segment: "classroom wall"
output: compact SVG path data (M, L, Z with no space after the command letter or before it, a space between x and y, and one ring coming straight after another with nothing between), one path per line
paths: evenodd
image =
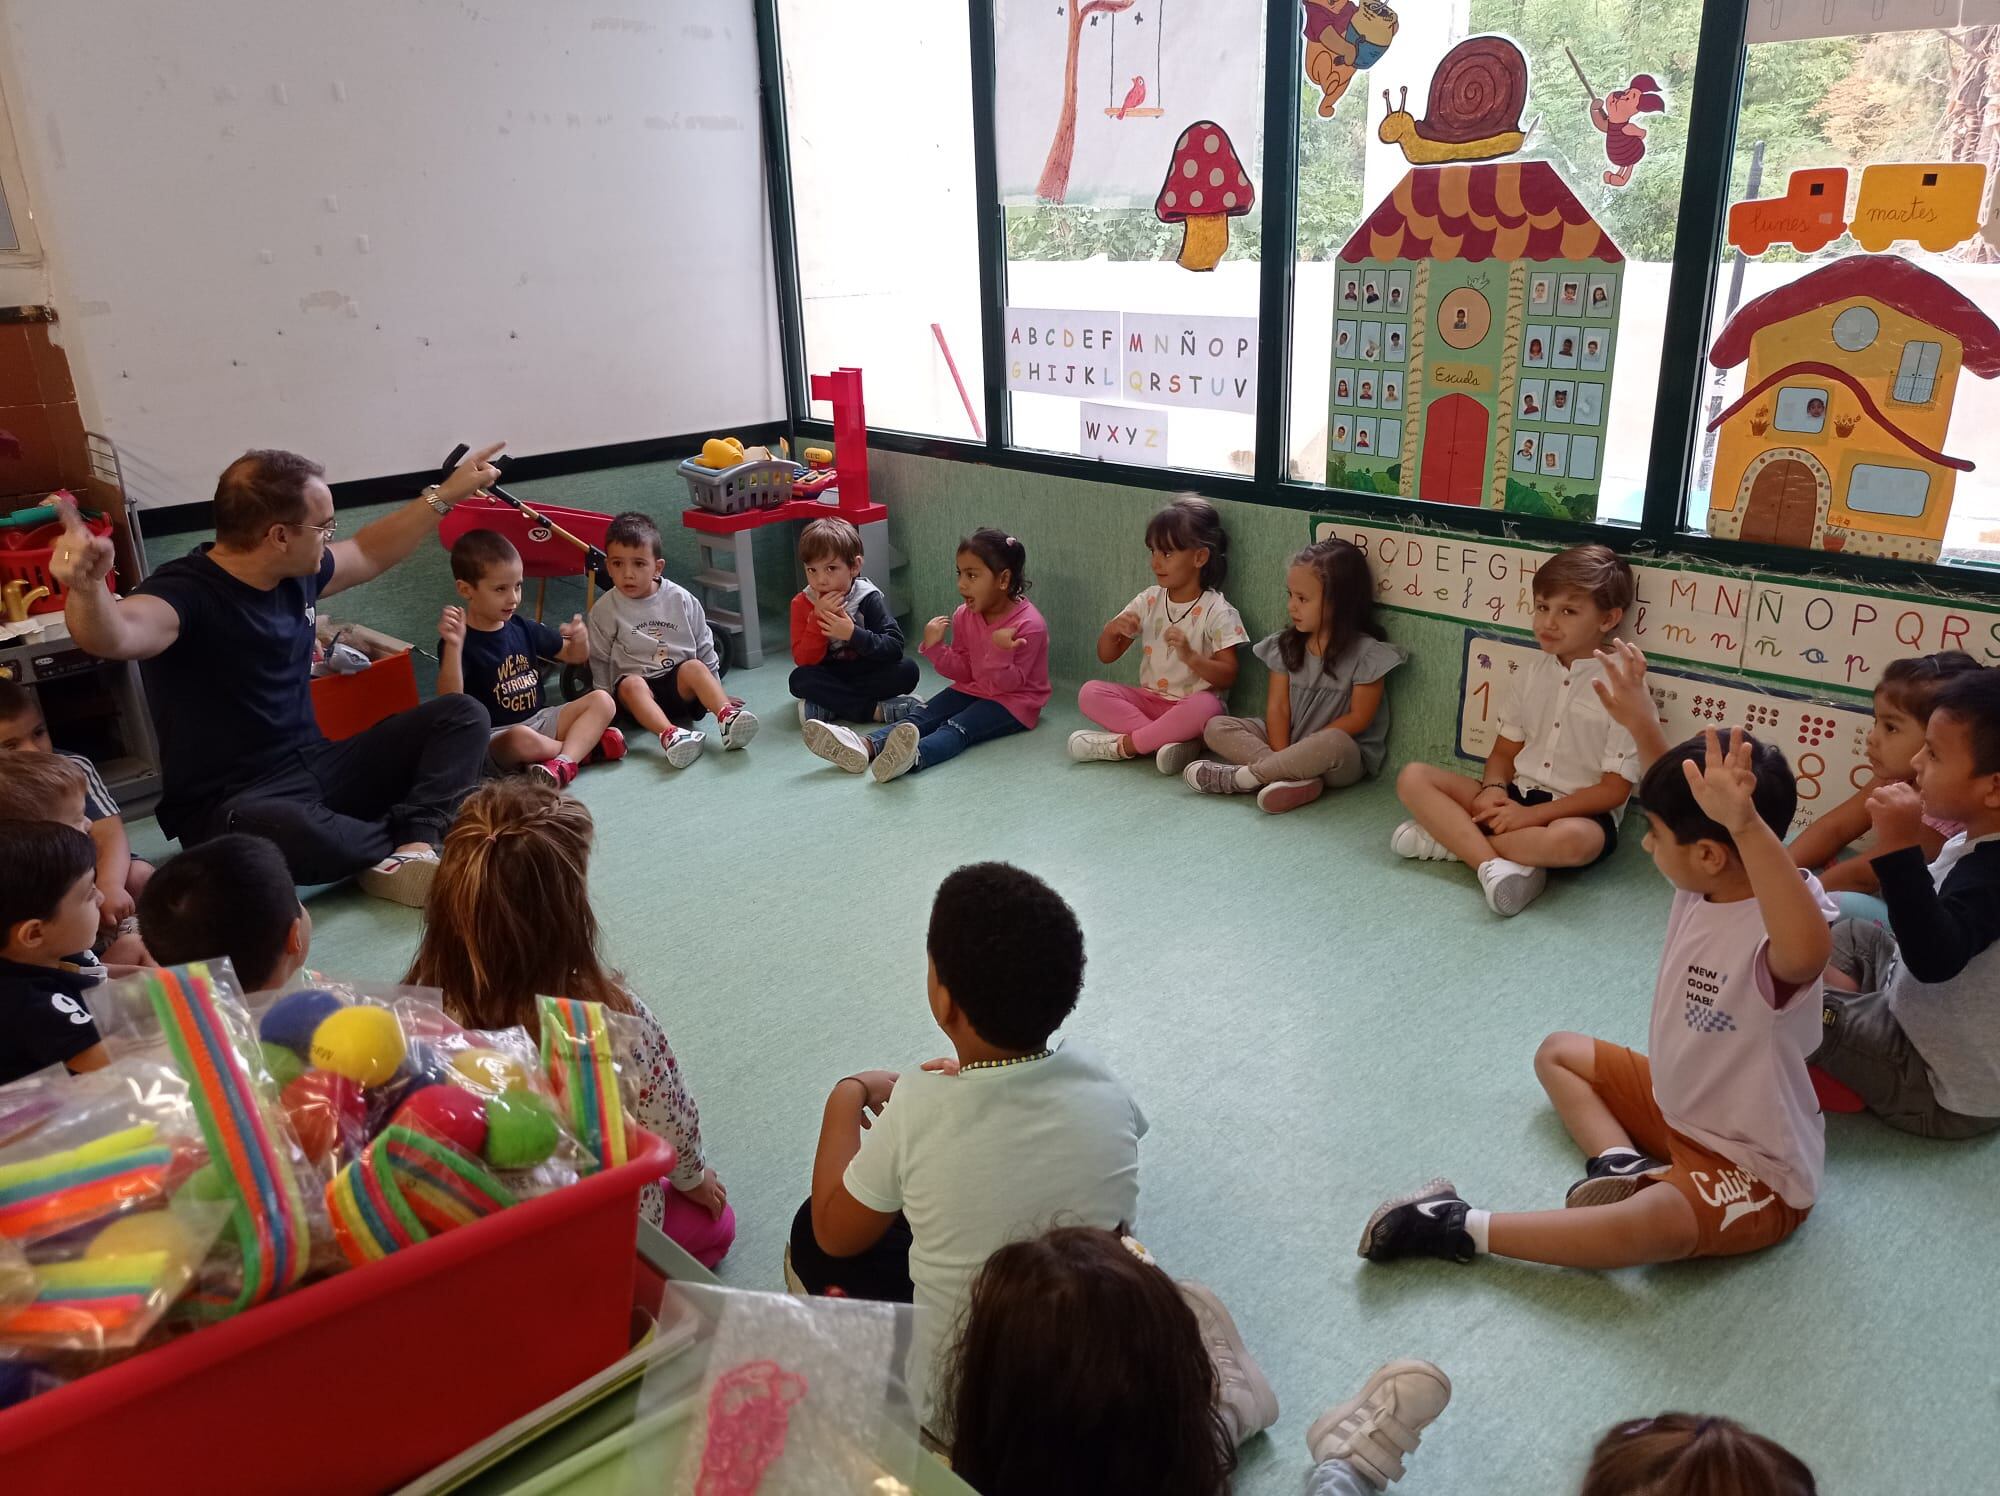
M335 481L432 467L456 441L506 437L517 454L569 449L764 422L782 415L783 396L762 167L758 62L751 0L480 0L215 0L166 6L146 0L8 0L0 28L0 78L24 167L48 278L89 420L120 443L131 494L152 507L207 498L220 468L247 445L287 446L324 460Z

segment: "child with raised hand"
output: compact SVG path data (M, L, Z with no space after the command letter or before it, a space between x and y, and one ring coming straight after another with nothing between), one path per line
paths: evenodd
M74 1072L103 1068L108 1059L83 994L103 978L101 972L80 968L74 958L98 931L101 894L96 885L96 850L89 837L76 827L45 819L0 819L0 866L7 870L0 882L0 1085L61 1062Z
M1610 717L1592 686L1603 671L1595 653L1606 645L1634 599L1634 578L1628 563L1602 544L1584 544L1555 554L1533 576L1534 632L1541 654L1505 683L1497 701L1499 734L1478 780L1428 764L1408 763L1398 777L1398 795L1411 814L1392 834L1391 849L1406 858L1463 862L1474 868L1490 909L1502 916L1514 916L1545 889L1548 869L1589 867L1609 856L1616 846L1618 819L1639 775L1630 733Z
M1136 640L1142 646L1137 687L1092 680L1080 688L1079 710L1107 731L1077 730L1068 739L1068 754L1077 761L1120 760L1149 755L1162 773L1177 774L1197 755L1203 727L1226 708L1225 696L1238 676L1237 647L1248 640L1238 613L1219 590L1227 574L1228 538L1214 505L1196 495L1181 495L1154 515L1144 532L1156 585L1144 590L1104 626L1097 643L1098 658L1107 665L1120 659Z
M1795 867L1780 838L1796 808L1796 784L1782 752L1739 731L1725 748L1713 730L1654 759L1638 789L1649 827L1644 846L1676 889L1652 1009L1648 1055L1576 1033L1552 1033L1536 1051L1536 1075L1587 1161L1586 1176L1570 1188L1562 1209L1505 1214L1473 1209L1443 1177L1376 1208L1357 1249L1372 1262L1426 1255L1467 1263L1487 1253L1562 1266L1608 1268L1760 1250L1786 1238L1803 1223L1815 1202L1824 1161L1824 1125L1805 1059L1819 1040L1822 975L1833 946L1826 924L1835 911L1811 875ZM1607 694L1645 751L1658 744L1658 727L1642 671L1620 671Z
M1386 642L1375 616L1374 591L1363 554L1348 541L1328 537L1293 555L1286 574L1288 627L1259 642L1252 653L1270 670L1264 718L1215 717L1207 724L1203 739L1220 760L1203 759L1187 764L1183 777L1190 787L1209 794L1256 794L1259 809L1277 814L1312 802L1327 788L1344 788L1378 771L1385 755L1390 720L1385 677L1405 659L1401 651Z
M950 760L976 744L1033 728L1050 696L1047 627L1039 612L1027 601L1026 548L1012 534L983 527L961 541L957 554L957 590L963 602L950 617L934 616L926 625L920 651L952 684L894 724L863 737L848 728L821 721L808 721L803 729L806 746L819 757L852 774L870 773L878 783Z
M1811 1063L1859 1094L1867 1108L1898 1129L1936 1138L1966 1138L2000 1130L2000 867L2000 670L1988 668L1955 675L1938 690L1913 767L1917 784L1886 783L1873 789L1866 804L1875 832L1871 864L1887 909L1888 931L1871 921L1848 919L1837 925L1823 1009L1823 1032ZM1939 820L1964 825L1933 858L1926 855L1924 832Z
M704 610L695 596L665 577L660 531L648 515L630 510L615 517L606 530L606 568L614 585L593 605L587 625L593 684L608 691L646 731L658 735L670 766L683 769L701 755L707 736L693 726L712 711L725 750L746 748L758 729L759 720L721 686L722 665Z
M1615 1425L1598 1441L1578 1496L1818 1496L1812 1470L1787 1449L1727 1418L1668 1412Z
M227 958L243 991L252 993L278 990L304 966L309 950L313 921L297 895L284 857L270 840L242 833L228 833L198 844L163 862L140 899L140 917L150 950L158 964L169 966Z
M791 693L798 700L799 721L842 719L894 723L922 703L912 694L920 675L917 664L903 657L904 635L881 590L860 573L864 555L859 530L848 520L828 515L805 524L799 539L799 554L808 585L792 599L790 614L791 648L796 667L788 680Z
M588 897L587 876L595 823L583 804L524 776L488 781L468 796L447 836L427 903L420 945L403 981L440 989L447 1015L474 1029L538 1028L538 993L597 1002L636 1019L645 1036L637 1062L641 1072L634 1121L674 1143L678 1160L665 1188L648 1184L641 1198L646 1217L708 1267L721 1259L734 1237L735 1221L720 1180L705 1160L697 1106L683 1082L673 1050L653 1013L627 989L620 974L604 966L598 952L598 923Z
M1872 823L1867 803L1875 790L1887 784L1915 782L1914 760L1924 744L1926 726L1938 693L1948 681L1982 668L1972 656L1961 651L1942 651L1893 661L1885 667L1873 693L1873 721L1865 742L1871 780L1842 803L1819 816L1790 843L1796 863L1816 871L1845 914L1879 919L1883 910L1875 895L1879 887L1868 855L1840 859L1842 852L1867 834ZM1930 861L1964 825L1927 816L1918 843Z
M100 940L106 960L118 963L138 963L147 958L135 921L136 903L153 869L150 863L134 857L120 810L91 761L83 755L54 749L43 713L33 693L12 680L0 679L0 752L51 753L74 764L82 774L84 828L97 849L97 885L102 895Z
M524 571L519 553L503 534L487 530L469 530L454 543L450 555L451 571L463 606L446 606L440 619L439 694L466 693L484 705L492 726L488 757L501 769L526 768L558 788L567 788L583 764L621 759L626 751L622 733L611 724L617 705L607 690L594 690L571 702L544 706L539 660L546 657L567 664L584 664L590 657L585 625L579 614L556 630L518 616Z

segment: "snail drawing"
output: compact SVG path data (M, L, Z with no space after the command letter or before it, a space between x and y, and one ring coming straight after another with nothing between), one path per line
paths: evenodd
M1417 164L1486 160L1518 151L1527 136L1519 123L1527 97L1528 75L1526 58L1508 38L1490 35L1469 38L1450 49L1431 78L1425 118L1415 119L1407 109L1407 88L1403 89L1400 107L1392 105L1378 132L1381 141L1399 146L1408 161ZM1385 106L1390 104L1387 89L1383 91Z

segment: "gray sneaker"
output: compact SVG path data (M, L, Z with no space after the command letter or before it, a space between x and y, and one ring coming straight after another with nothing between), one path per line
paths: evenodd
M926 705L925 699L912 693L889 698L880 704L878 715L880 722L891 725L912 716Z
M1188 764L1182 774L1183 781L1193 789L1207 794L1230 795L1246 793L1238 783L1236 765L1214 760L1197 760Z
M760 728L760 721L748 708L738 706L719 719L719 735L725 750L735 750L747 747Z
M885 783L910 771L916 764L921 734L914 723L903 721L893 726L877 751L869 770L878 783Z
M1356 1397L1328 1409L1311 1426L1305 1437L1315 1462L1345 1461L1379 1491L1404 1476L1404 1458L1418 1447L1422 1432L1442 1413L1451 1395L1450 1381L1438 1367L1424 1360L1408 1359L1390 1362L1375 1371Z
M668 764L677 769L682 769L692 764L703 752L707 736L702 732L680 727L673 727L659 736Z
M808 720L802 730L804 743L812 753L848 773L858 775L867 771L870 759L867 743L857 733L846 727L818 720Z
M1166 745L1154 754L1155 766L1162 775L1175 776L1183 774L1186 768L1202 756L1204 745L1199 741Z
M1217 1372L1217 1406L1235 1446L1239 1448L1253 1436L1275 1423L1281 1409L1265 1376L1249 1354L1232 1318L1215 1293L1200 1283L1185 1279L1175 1284L1195 1314L1203 1340Z

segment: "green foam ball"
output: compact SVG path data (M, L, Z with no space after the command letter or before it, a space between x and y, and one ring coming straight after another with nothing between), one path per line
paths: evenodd
M486 1104L487 1128L484 1151L486 1159L499 1169L531 1168L547 1160L558 1145L557 1121L547 1101L536 1093L517 1089L489 1099Z
M286 1045L264 1041L260 1045L265 1065L277 1088L281 1091L304 1073L307 1067L305 1062L298 1053Z

